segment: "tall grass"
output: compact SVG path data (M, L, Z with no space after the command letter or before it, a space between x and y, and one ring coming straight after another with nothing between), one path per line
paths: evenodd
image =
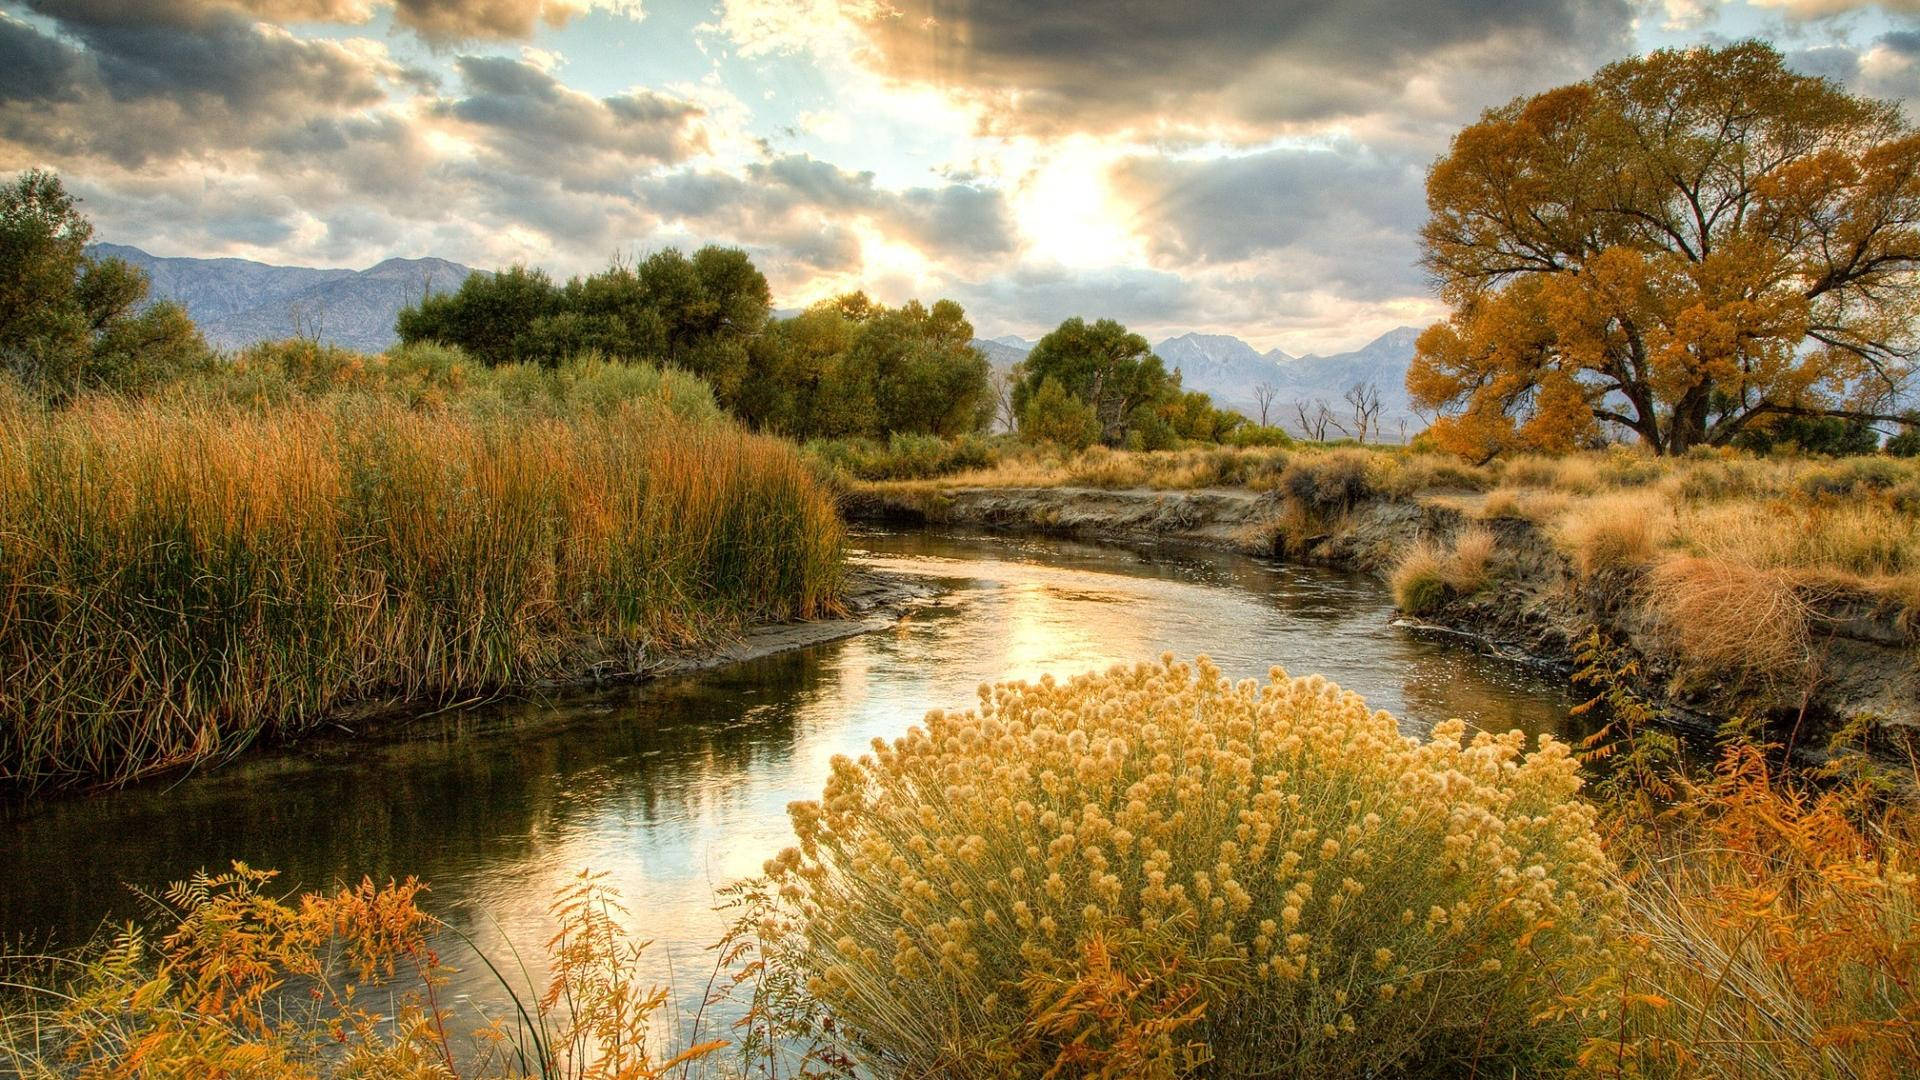
M601 409L417 410L389 395L297 396L278 403L237 405L200 395L152 403L101 398L56 411L0 400L0 735L0 782L24 786L133 777L149 770L226 756L262 736L296 732L343 708L415 698L444 699L538 678L576 674L597 663L635 672L664 648L698 641L753 619L816 615L835 603L842 531L831 505L791 447L714 420L688 418L646 396Z

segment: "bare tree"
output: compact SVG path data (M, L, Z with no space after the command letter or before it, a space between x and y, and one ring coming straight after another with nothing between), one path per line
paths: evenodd
M1327 429L1331 425L1337 428L1339 424L1328 404L1324 400L1315 399L1311 401L1302 400L1295 403L1296 414L1303 436L1313 441L1325 441Z
M1278 388L1270 382L1263 381L1256 386L1253 391L1259 414L1259 424L1264 427L1269 425L1269 412L1278 394Z
M1383 406L1382 398L1377 384L1370 381L1364 381L1355 384L1344 393L1343 397L1350 407L1353 425L1351 433L1361 444L1365 444L1370 434L1377 436L1379 419Z
M324 328L324 310L318 300L295 300L289 304L288 312L293 338L316 344L321 338Z
M1012 390L1014 379L1012 373L996 371L992 374L990 382L993 404L993 427L996 432L1014 432L1018 426L1018 418L1014 408Z

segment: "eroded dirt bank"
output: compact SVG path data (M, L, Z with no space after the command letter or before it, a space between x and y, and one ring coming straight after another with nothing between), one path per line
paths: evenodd
M1439 496L1373 497L1333 512L1309 512L1278 493L1225 488L1182 491L1064 487L1009 488L877 486L848 492L841 502L848 519L1053 533L1089 539L1175 541L1388 576L1402 555L1424 539L1448 545L1459 532L1476 525L1492 531L1498 547L1496 568L1487 586L1426 614L1424 625L1469 635L1488 648L1573 672L1582 645L1597 628L1638 663L1630 683L1686 727L1709 727L1730 716L1760 717L1779 730L1804 740L1864 714L1887 728L1920 729L1920 630L1870 596L1836 589L1809 598L1814 651L1804 675L1767 682L1704 675L1684 664L1668 639L1673 634L1639 604L1639 574L1615 571L1583 578L1537 523L1522 517L1476 518Z

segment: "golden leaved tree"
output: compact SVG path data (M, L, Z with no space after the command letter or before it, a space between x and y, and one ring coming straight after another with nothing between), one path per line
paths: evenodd
M1481 460L1508 449L1564 450L1608 420L1630 429L1658 454L1726 443L1747 428L1807 415L1889 422L1913 369L1920 298L1920 136L1894 104L1853 96L1826 80L1796 74L1767 44L1745 41L1727 47L1661 51L1610 65L1585 82L1514 101L1460 132L1429 176L1423 259L1454 312L1421 336L1407 385L1416 403L1443 412L1432 433L1444 447Z

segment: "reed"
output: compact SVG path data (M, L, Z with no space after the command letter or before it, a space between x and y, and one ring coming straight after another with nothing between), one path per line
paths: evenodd
M260 738L294 734L344 710L414 700L440 700L595 668L639 672L665 649L702 642L754 620L814 616L835 605L842 532L832 505L790 445L676 411L648 396L590 410L421 410L387 395L333 395L245 405L199 395L156 401L94 399L54 412L0 395L0 733L0 782L22 787L130 778L150 771L226 757Z

